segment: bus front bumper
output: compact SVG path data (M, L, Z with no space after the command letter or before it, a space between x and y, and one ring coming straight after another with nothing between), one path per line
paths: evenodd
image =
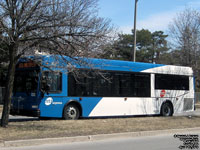
M10 113L10 115L15 115L26 116L35 117L39 117L40 115L40 110L39 109L29 110L21 109L17 109L11 108Z

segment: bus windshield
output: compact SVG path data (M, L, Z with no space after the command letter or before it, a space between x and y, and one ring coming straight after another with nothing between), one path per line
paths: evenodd
M37 89L38 82L39 76L39 70L27 70L25 71L17 71L15 72L14 87L14 93L17 92L35 93L36 93Z

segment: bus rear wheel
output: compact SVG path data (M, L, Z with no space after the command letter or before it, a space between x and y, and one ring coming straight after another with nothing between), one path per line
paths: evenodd
M80 111L77 106L73 104L71 104L67 105L64 109L63 114L63 118L66 120L77 120L80 116Z
M173 114L173 109L171 105L172 104L165 102L167 103L162 104L161 111L161 115L167 117L168 116L172 116Z

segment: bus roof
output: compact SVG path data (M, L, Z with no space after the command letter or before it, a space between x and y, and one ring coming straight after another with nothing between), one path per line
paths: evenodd
M40 56L28 57L33 59L38 58L41 60L43 65L48 65L48 67L61 68L71 67L80 68L95 69L104 70L123 71L136 72L153 73L166 74L185 75L193 76L193 72L191 67L177 66L172 65L156 64L148 63L136 62L117 60L100 59L94 58L87 58L77 57L71 58L66 56L50 55L42 55Z

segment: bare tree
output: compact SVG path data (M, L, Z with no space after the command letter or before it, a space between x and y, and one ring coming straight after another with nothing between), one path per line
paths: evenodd
M197 10L189 9L185 9L183 12L179 13L171 24L170 27L170 33L175 45L175 53L179 55L178 59L179 65L189 66L193 68L194 72L194 74L196 77L197 88L200 88L200 62L200 12Z
M200 55L200 30L200 12L195 10L189 9L185 9L183 12L179 13L172 23L171 22L170 29L171 36L173 39L177 50L178 48L181 52L181 65L191 66L196 67L197 63L197 60Z
M26 53L30 54L34 49L48 51L49 53L62 55L66 55L71 57L76 56L87 56L94 55L94 51L97 51L101 44L105 42L108 37L108 34L112 31L109 20L98 17L97 0L26 0L0 0L0 32L1 42L8 47L9 64L7 78L6 90L4 98L4 105L1 123L1 127L6 127L8 124L10 108L14 77L15 66L19 58ZM1 53L6 51L2 48L0 48Z

